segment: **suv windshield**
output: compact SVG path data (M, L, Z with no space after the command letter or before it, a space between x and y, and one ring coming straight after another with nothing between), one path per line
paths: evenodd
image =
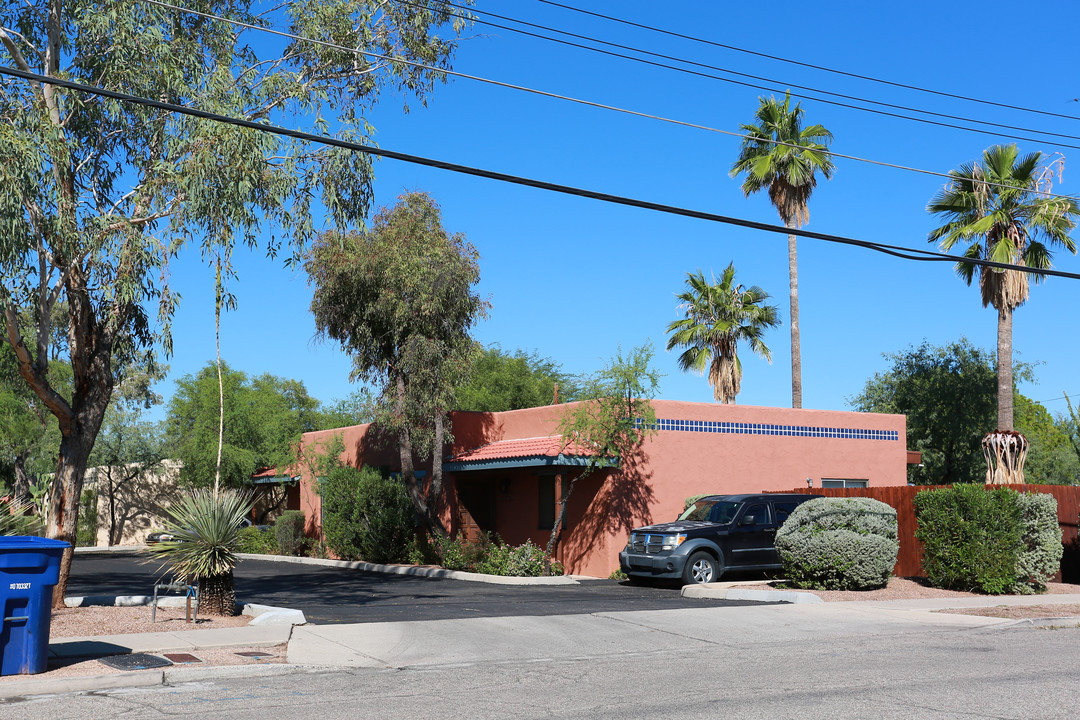
M698 501L693 505L685 510L678 518L678 520L706 521L724 524L731 523L743 503L736 502L704 499Z

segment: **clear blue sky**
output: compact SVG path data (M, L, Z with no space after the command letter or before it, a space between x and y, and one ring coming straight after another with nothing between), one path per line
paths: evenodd
M739 281L771 292L785 322L765 338L773 353L772 365L744 350L741 405L791 406L785 237L565 196L392 161L376 163L376 206L390 204L403 191L426 190L441 204L447 229L463 232L481 253L481 293L492 301L492 315L474 331L479 342L538 351L572 372L592 372L617 350L652 340L664 399L712 402L706 379L681 373L665 348L665 326L677 317L675 298L690 271L719 272L734 261ZM595 11L739 47L889 80L1029 108L1080 116L1077 45L1067 40L1067 31L1080 25L1080 5L1070 0L867 3L862 2L684 3L658 5L635 0L587 4ZM452 78L423 106L403 114L401 98L388 93L370 118L383 148L589 189L771 223L779 221L765 194L746 199L728 172L739 146L736 138ZM919 263L843 246L800 239L799 252L804 408L843 409L868 378L888 367L882 356L924 341L943 344L965 336L978 347L995 348L996 316L946 263ZM476 24L468 31L453 65L462 72L731 131L751 120L763 91L612 58ZM237 308L222 320L223 357L237 369L301 379L313 396L327 402L350 392L348 359L333 346L316 344L305 275L253 253L238 257ZM1080 138L1080 121L1007 110L861 81L621 26L528 0L502 3L479 0L476 8L775 80L780 92L794 84ZM809 230L920 248L936 222L924 209L944 179L839 159L837 173L811 197ZM824 124L834 135L835 152L942 172L976 159L991 145L1010 140L802 100L807 122ZM1015 359L1036 364L1037 383L1020 389L1055 413L1065 410L1062 392L1080 395L1080 342L1072 326L1080 282L1053 278L1032 289L1031 299L1015 314ZM176 319L170 379L157 388L168 398L174 378L196 371L214 357L212 275L194 251L173 266L174 284L184 297ZM1044 141L1021 140L1021 151L1064 152L1067 171L1057 191L1080 195L1080 154ZM1059 251L1054 267L1080 273L1080 258Z

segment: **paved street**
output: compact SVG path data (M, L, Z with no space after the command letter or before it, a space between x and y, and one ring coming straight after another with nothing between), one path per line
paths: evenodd
M309 621L315 624L389 622L405 620L434 620L479 617L564 615L585 613L690 608L746 605L740 601L681 598L677 587L639 587L608 580L586 581L579 585L555 586L510 586L454 580L391 575L309 565L250 560L242 560L236 571L236 596L244 601L302 609ZM76 554L67 595L151 595L160 563L139 554Z
M319 671L273 677L220 679L143 689L109 690L78 696L28 698L0 704L0 716L32 720L138 717L142 720L171 717L256 718L271 720L312 717L328 720L361 718L412 719L429 717L510 718L822 718L842 720L849 718L1074 718L1080 701L1080 675L1074 660L1080 629L916 627L885 635L870 635L833 625L794 636L777 621L775 631L763 626L755 638L732 624L732 633L715 632L709 640L684 638L679 628L691 629L705 612L721 627L728 610L662 612L669 630L649 629L633 636L634 646L586 636L574 654L512 660L513 647L494 659L392 668ZM535 624L558 626L572 618L535 618Z

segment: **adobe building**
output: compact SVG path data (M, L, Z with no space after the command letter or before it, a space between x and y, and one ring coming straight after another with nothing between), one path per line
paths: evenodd
M789 490L808 487L871 487L907 484L906 418L898 415L727 405L653 400L658 426L633 458L621 458L618 467L599 471L577 483L570 498L557 556L569 573L605 577L618 568L618 555L633 527L675 519L689 496ZM544 548L570 481L582 469L587 459L557 436L559 420L570 404L494 413L453 412L454 441L444 463L445 501L441 510L449 530L468 534L491 530L512 546L529 540ZM302 443L307 453L342 435L345 463L400 470L396 449L379 443L367 424L305 434ZM300 504L312 530L321 534L321 503L306 470L300 486Z

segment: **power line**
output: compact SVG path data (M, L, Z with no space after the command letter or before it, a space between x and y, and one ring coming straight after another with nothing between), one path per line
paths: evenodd
M303 36L271 28L181 7L158 0L140 0L143 2L257 31L263 32L300 42L306 42L336 50L439 72L451 76L536 95L596 108L743 139L751 139L786 147L799 148L795 145L767 138L760 138L708 126L642 112L513 84L376 53ZM849 155L823 149L822 153L832 157L953 180L951 174ZM1070 196L1039 190L1029 190L1033 194L1048 197L1070 199ZM985 181L985 186L1015 189L1006 185Z
M537 0L538 2L626 25L674 37L755 56L844 76L934 95L1008 109L1079 121L1080 117L1008 104L951 93L883 79L791 59L722 43L647 25L549 0Z
M226 116L197 109L119 92L0 65L1 74L175 113L272 134L473 176L626 206L784 235L794 235L805 238L865 248L897 257L927 262L952 262L1006 270L1015 270L1032 274L1080 280L1080 274L1058 270L1034 268L981 259L970 259L939 252L856 239L759 222L642 200L487 170L390 150L264 123Z
M468 8L468 12L494 17L523 25L641 54L725 73L745 78L784 85L788 87L878 106L1004 129L1075 140L1080 140L1080 136L1010 125L960 116L875 100L782 81L612 42L597 38L485 11ZM778 89L738 81L706 73L702 73L682 68L567 41L461 14L450 12L452 16L475 21L486 25L536 38L676 71L777 93ZM922 118L906 116L838 102L803 94L791 93L794 97L905 119L976 132L981 132L1007 138L1027 140L1034 142L1051 142L959 126L948 123L938 123ZM466 10L466 8L448 0L431 0L445 6ZM417 7L426 6L413 0L397 0L401 3Z

